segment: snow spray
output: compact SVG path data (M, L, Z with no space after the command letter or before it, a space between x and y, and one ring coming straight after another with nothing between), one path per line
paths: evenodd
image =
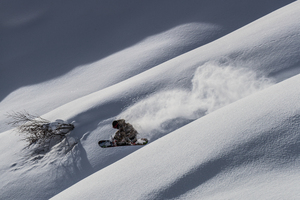
M191 81L191 87L188 89L183 89L173 88L172 90L162 91L156 93L134 104L121 113L120 116L134 124L138 131L146 134L145 137L151 138L151 132L156 131L165 134L178 128L190 122L214 111L231 103L270 86L275 83L271 79L264 76L259 76L256 72L249 69L240 67L227 65L225 66L221 64L209 62L197 68Z

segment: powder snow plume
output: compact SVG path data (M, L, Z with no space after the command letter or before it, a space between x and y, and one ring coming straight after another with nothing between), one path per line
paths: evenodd
M245 68L217 63L209 62L197 68L197 69L191 82L191 89L175 89L158 92L136 103L129 107L120 114L120 118L124 118L135 126L137 130L145 136L151 138L151 132L155 131L164 134L182 126L190 122L214 111L231 103L268 87L274 84L274 81L270 78L260 75L255 72Z

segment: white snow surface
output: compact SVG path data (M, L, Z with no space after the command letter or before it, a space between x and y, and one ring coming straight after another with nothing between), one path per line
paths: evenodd
M300 195L300 104L299 100L300 92L300 2L289 0L227 0L190 0L141 1L135 0L94 1L28 1L16 0L0 2L0 123L0 199L218 199L298 199ZM45 153L33 154L34 146L28 147L22 136L14 131L7 123L7 113L25 111L52 121L59 119L74 123L75 129L61 142ZM145 146L136 146L101 149L97 144L98 140L109 139L115 131L111 126L112 120L123 118L137 129L140 137L148 138L150 143Z

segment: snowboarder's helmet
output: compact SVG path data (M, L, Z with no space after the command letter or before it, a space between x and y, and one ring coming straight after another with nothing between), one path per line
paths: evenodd
M113 121L112 124L113 128L118 128L118 122L117 121Z

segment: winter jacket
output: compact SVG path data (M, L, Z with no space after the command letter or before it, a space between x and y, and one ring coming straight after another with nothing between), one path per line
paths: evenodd
M136 142L137 138L136 137L138 133L133 127L131 124L127 123L126 124L124 119L119 119L121 120L117 120L118 124L118 128L119 130L115 133L114 138L118 145L123 145L128 144L132 142Z

